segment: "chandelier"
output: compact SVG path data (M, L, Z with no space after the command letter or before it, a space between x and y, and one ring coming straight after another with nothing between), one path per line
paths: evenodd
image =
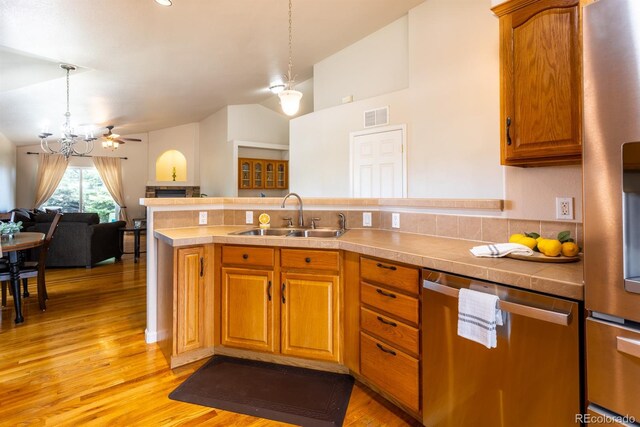
M45 131L39 134L41 148L45 152L51 154L59 154L64 156L67 161L70 156L81 156L86 155L92 151L94 147L93 141L96 140L92 133L87 133L83 138L79 138L75 133L70 121L69 100L69 77L70 71L77 70L75 66L68 64L60 64L60 67L66 71L66 106L65 121L62 127L62 136L56 141L49 141L48 138L53 134Z
M289 53L288 72L286 76L284 76L287 80L286 84L286 89L278 93L283 111L286 115L293 116L298 112L302 95L302 93L293 89L293 84L295 81L295 76L292 76L292 0L289 0L289 25L288 29L289 37Z

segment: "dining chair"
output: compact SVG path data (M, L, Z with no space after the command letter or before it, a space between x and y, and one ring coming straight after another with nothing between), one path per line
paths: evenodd
M2 222L11 221L9 222L14 222L15 216L15 211L13 212L0 213L0 221ZM0 252L0 268L8 263L8 259L6 257L2 257L2 255Z
M26 261L21 265L19 275L22 280L24 291L23 296L28 297L28 279L32 277L37 277L37 287L39 306L42 311L46 311L46 300L48 296L46 288L45 275L45 269L46 259L49 247L63 213L58 212L53 219L50 227L45 237L43 245L40 248L39 256L37 261ZM0 282L2 282L2 306L6 306L7 300L7 287L10 277L8 266L0 267Z

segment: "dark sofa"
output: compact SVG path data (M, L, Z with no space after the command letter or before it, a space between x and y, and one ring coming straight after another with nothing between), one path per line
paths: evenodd
M66 213L62 216L48 251L46 267L73 267L84 266L89 268L100 262L110 258L120 259L123 253L120 244L119 229L127 224L123 221L119 221L107 223L99 223L99 216L94 213ZM24 230L47 233L55 213L36 214L33 218L34 224Z

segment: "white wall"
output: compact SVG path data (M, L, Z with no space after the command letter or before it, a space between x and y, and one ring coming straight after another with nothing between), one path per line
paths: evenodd
M363 111L380 107L389 106L390 124L406 124L410 116L409 95L406 89L397 92L325 109L291 120L290 125L290 161L289 165L290 177L290 190L307 197L350 197L349 180L349 133L363 129ZM411 128L407 131L411 136Z
M16 207L16 146L1 133L0 134L0 212L10 210Z
M91 155L96 156L109 156L128 157L121 162L124 191L129 218L145 217L145 208L139 205L138 200L144 197L147 172L145 168L140 166L147 164L147 153L148 147L147 134L137 134L133 135L123 135L123 137L141 139L142 142L128 142L113 152L102 148L97 144ZM35 152L42 152L39 145L21 146L17 148L17 199L16 207L33 208L35 193L38 159L38 155L28 155L26 151ZM70 157L69 166L93 166L93 162L90 157Z
M243 105L228 105L228 118L227 140L241 140L259 142L283 144L288 144L289 136L289 119L285 116L274 111L259 104L247 104Z
M342 104L342 98L352 95L354 100L361 100L407 88L409 83L408 64L408 49L407 32L408 20L405 16L375 32L363 39L325 59L314 65L314 111L335 106Z
M493 16L486 3L475 0L431 0L409 11L410 90L411 118L409 128L413 140L408 152L408 191L410 197L479 198L503 198L503 169L499 164L499 75L498 20Z
M156 174L156 161L159 156L166 151L174 149L179 151L185 156L187 163L187 178L186 182L175 183L181 186L192 186L200 184L200 178L199 171L200 167L199 154L199 123L190 123L187 124L155 131L149 132L148 136L149 140L149 145L147 169L147 185L172 185L171 181L165 182L163 181L159 182L155 180Z
M211 197L228 196L235 194L234 192L237 187L237 183L233 182L233 165L231 160L233 156L233 145L229 144L227 138L228 108L226 107L211 115L199 123L200 127L199 132L200 139L199 143L200 147L200 182L201 192Z

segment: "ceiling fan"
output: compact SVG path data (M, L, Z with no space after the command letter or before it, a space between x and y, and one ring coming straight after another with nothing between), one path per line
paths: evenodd
M141 142L141 139L133 138L121 138L120 135L112 132L114 125L109 125L105 127L108 131L107 133L103 134L103 138L102 144L103 148L118 149L119 145L124 144L128 141L134 141Z

